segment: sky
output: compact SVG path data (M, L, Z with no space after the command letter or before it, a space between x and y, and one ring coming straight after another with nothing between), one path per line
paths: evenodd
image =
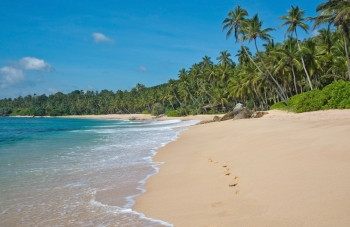
M75 90L90 90L99 91L105 89L114 91L119 90L131 90L138 82L149 87L164 83L171 79L177 79L179 70L183 68L187 69L201 60L204 56L209 56L215 62L221 51L228 50L232 55L233 61L240 46L232 38L226 39L226 33L222 31L222 22L226 17L228 12L238 5L246 9L251 17L258 12L260 19L264 21L263 26L277 29L271 33L275 41L283 41L286 28L278 27L282 22L279 17L286 14L292 4L306 10L306 16L316 16L315 7L324 0L295 0L291 1L281 0L163 0L46 0L0 0L0 98L12 98L20 96L45 94L49 95L58 92L68 93ZM311 37L316 31L310 31L308 35L300 31L300 37Z

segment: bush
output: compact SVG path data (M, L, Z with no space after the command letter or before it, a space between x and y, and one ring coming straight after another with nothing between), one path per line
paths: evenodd
M322 90L327 99L328 100L326 105L324 105L323 109L341 109L350 108L350 82L346 82L341 80L328 85Z
M320 110L326 104L327 100L326 96L325 96L321 90L312 90L302 94L296 95L291 98L290 97L289 103L290 109L295 112L298 113L312 111Z
M270 107L271 110L275 109L284 110L288 110L289 108L285 102L279 102L277 103L276 103Z
M321 90L313 90L294 96L289 99L289 106L281 102L275 104L270 107L270 109L275 109L288 110L293 111L299 113L303 112L312 111L331 109L341 109L350 108L350 82L346 82L341 80L328 85Z
M149 114L151 113L147 110L145 110L140 113L144 114Z
M168 110L166 114L167 116L168 117L180 117L181 115L179 111L175 110L169 110L169 112Z

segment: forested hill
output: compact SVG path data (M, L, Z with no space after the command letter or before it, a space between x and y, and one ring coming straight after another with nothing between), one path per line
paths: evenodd
M281 15L281 32L286 32L289 36L282 42L275 42L269 33L273 28L264 27L262 21L257 14L250 16L246 10L238 6L228 13L226 18L223 22L223 28L228 38L236 39L236 45L240 45L240 50L234 54L238 60L237 64L232 61L232 55L227 51L222 51L214 61L209 56L204 56L202 61L194 64L188 69L180 69L177 80L170 80L165 84L148 88L141 84L137 85L129 91L74 91L68 94L58 93L51 95L32 95L10 99L0 99L0 115L49 115L53 116L64 115L129 113L146 113L176 115L194 114L226 111L239 101L250 108L261 109L266 109L271 105L281 101L288 103L289 97L315 89L321 89L336 80L350 80L350 62L349 58L350 46L350 2L346 0L329 0L315 6L318 16L313 19L313 28L323 24L328 25L318 31L318 35L302 40L298 39L298 30L308 31L312 30L306 22L309 18L305 15L305 11L293 5L286 15ZM260 50L256 43L260 39L265 43ZM254 52L247 47L248 42L254 44Z

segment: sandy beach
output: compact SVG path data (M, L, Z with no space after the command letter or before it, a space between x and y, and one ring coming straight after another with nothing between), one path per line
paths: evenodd
M215 115L190 115L182 117L170 117L164 116L156 117L150 114L106 114L104 115L76 115L64 116L64 118L76 118L97 119L109 119L130 120L169 120L173 119L190 120L198 120L202 122L212 121ZM223 116L223 114L219 115L216 116Z
M178 226L350 226L350 220L350 117L350 110L331 110L297 114L270 110L268 115L258 119L232 120L192 126L183 132L177 140L158 150L153 161L161 163L159 173L151 177L145 185L146 193L136 198L135 210L143 213L152 218L160 219Z

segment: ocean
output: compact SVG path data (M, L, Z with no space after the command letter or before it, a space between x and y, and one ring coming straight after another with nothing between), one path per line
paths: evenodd
M187 126L197 123L197 121L182 121L178 120L160 121L93 120L89 119L53 118L29 118L1 117L0 122L0 226L131 226L171 226L171 223L153 219L133 210L134 203L134 197L144 193L143 185L147 179L158 171L157 167L158 163L152 162L152 157L155 153L156 149L176 139L179 133Z

